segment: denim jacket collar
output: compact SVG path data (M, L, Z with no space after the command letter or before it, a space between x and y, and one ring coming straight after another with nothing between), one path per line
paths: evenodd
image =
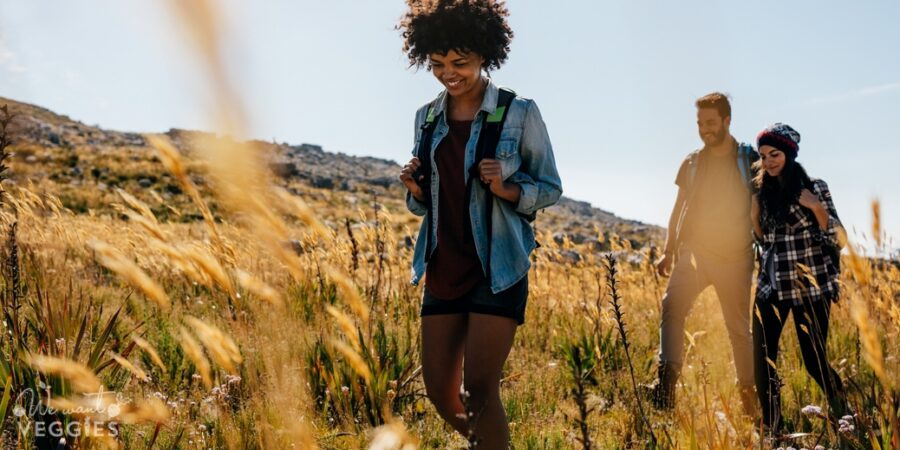
M479 111L483 111L488 115L493 114L496 110L499 93L499 87L493 82L491 78L485 76L487 83L485 90L484 97ZM437 106L433 116L437 117L444 114L444 121L448 116L446 110L449 96L446 89L440 93L436 99L435 105Z

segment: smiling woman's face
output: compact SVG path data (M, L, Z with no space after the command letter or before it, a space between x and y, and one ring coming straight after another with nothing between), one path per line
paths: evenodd
M786 157L784 152L772 146L766 145L761 145L758 152L760 153L762 166L763 168L769 176L776 177L781 173L784 168L786 161Z
M462 53L450 49L445 55L434 53L430 55L430 69L439 82L445 87L450 95L455 97L463 95L477 88L481 80L481 71L484 61L481 56L472 52Z

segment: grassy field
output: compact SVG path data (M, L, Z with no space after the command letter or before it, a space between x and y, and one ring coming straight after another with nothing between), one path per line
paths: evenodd
M420 220L405 211L401 192L374 197L300 187L277 187L258 152L233 141L201 139L188 159L162 136L146 136L156 155L138 163L122 150L91 157L118 161L109 173L91 174L126 190L49 178L31 184L33 167L7 158L5 133L2 158L5 190L0 215L4 334L0 344L2 448L253 449L466 448L466 438L451 434L425 398L419 370L418 311L422 288L408 285L412 243ZM829 357L846 382L856 417L843 426L806 406L825 406L822 394L804 371L792 327L785 332L779 366L784 383L784 412L791 434L785 442L764 442L755 431L752 419L741 416L727 336L712 291L701 295L687 324L687 358L674 414L656 414L636 393L636 384L650 382L658 339L659 305L666 281L654 275L650 245L632 249L632 241L598 228L596 235L612 249L608 256L554 237L556 223L548 213L537 222L542 247L533 255L529 309L504 372L502 391L515 449L614 448L857 448L900 448L900 272L896 261L858 257L853 250L843 258L843 298L832 314ZM220 55L217 16L208 2L170 2L208 75L217 123L236 136L245 136L245 111ZM137 176L165 181L168 192L134 187ZM40 161L42 149L22 148Z
M340 193L310 189L295 195L272 185L264 170L238 144L204 143L215 150L218 159L187 163L163 138L149 136L159 155L154 170L169 173L204 218L183 223L175 213L161 221L153 211L171 211L162 197L149 191L115 191L105 214L74 214L56 197L54 185L7 185L2 212L4 337L1 344L3 448L57 448L59 439L42 440L34 435L53 426L80 430L65 443L70 448L386 448L465 448L468 442L445 427L426 399L418 368L418 312L421 288L408 285L412 243L419 219L407 213L399 196L359 200ZM850 431L822 416L800 412L807 405L825 406L822 394L803 370L795 334L787 330L778 364L783 378L785 418L794 435L783 443L761 442L751 419L741 415L727 337L712 290L701 295L686 328L687 356L676 412L660 415L635 395L635 384L650 382L658 339L659 304L666 281L653 273L648 245L638 250L613 234L608 257L569 242L554 242L552 224L539 225L541 248L534 253L528 313L504 372L503 395L515 449L596 448L805 448L898 448L898 340L900 336L900 273L895 262L845 255L843 300L833 311L829 349L832 362L850 387L850 399L857 414ZM209 212L210 197L199 192L190 171L201 166L210 177L221 216ZM39 398L54 410L35 410Z

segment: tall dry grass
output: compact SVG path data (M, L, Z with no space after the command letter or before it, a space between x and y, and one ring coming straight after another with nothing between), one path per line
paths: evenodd
M303 198L278 186L266 169L264 156L253 145L240 142L248 126L245 110L226 70L220 46L223 27L212 1L171 2L208 73L220 126L233 136L193 141L190 157L162 136L147 136L160 159L158 170L170 172L201 212L202 222L176 223L158 218L153 211L167 210L162 196L147 192L118 192L118 215L76 215L42 187L17 187L5 198L0 225L7 233L3 290L5 338L1 343L3 444L22 447L45 443L20 432L18 425L83 420L75 411L86 391L107 390L128 400L119 413L120 433L112 439L86 435L67 440L66 447L277 449L290 448L454 448L468 445L464 437L452 434L425 398L418 359L418 305L422 290L407 284L415 219L406 213L400 196L373 199L370 207L349 209L336 192ZM834 430L826 419L801 412L808 405L824 405L824 397L803 372L795 336L788 330L783 339L784 406L786 421L795 433L779 443L765 441L757 433L754 421L741 415L726 333L710 291L701 296L687 325L688 352L676 410L671 415L651 411L635 396L636 384L650 379L658 340L659 300L666 281L654 274L652 247L633 248L630 240L597 232L619 261L614 273L589 246L553 240L553 231L540 224L542 248L534 254L527 323L520 331L501 383L515 448L763 448L781 445L840 448L900 448L900 406L897 395L900 354L893 343L900 342L900 275L897 260L865 258L852 246L842 279L845 300L833 310L829 355L849 387L849 400L856 414L852 426ZM58 414L14 415L23 405L18 394L30 388L52 393ZM207 177L217 198L203 197L191 177ZM214 200L225 207L218 215L208 205ZM878 209L872 236L880 239Z

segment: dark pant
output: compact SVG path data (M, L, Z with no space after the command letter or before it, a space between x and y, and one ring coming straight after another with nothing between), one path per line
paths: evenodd
M843 397L843 385L839 376L830 365L826 353L826 347L831 301L808 302L798 305L770 299L766 301L757 301L754 309L752 330L754 353L755 380L762 409L763 424L776 430L781 427L780 383L776 370L779 340L789 314L793 313L795 325L804 365L809 374L825 393L833 410L840 404Z

